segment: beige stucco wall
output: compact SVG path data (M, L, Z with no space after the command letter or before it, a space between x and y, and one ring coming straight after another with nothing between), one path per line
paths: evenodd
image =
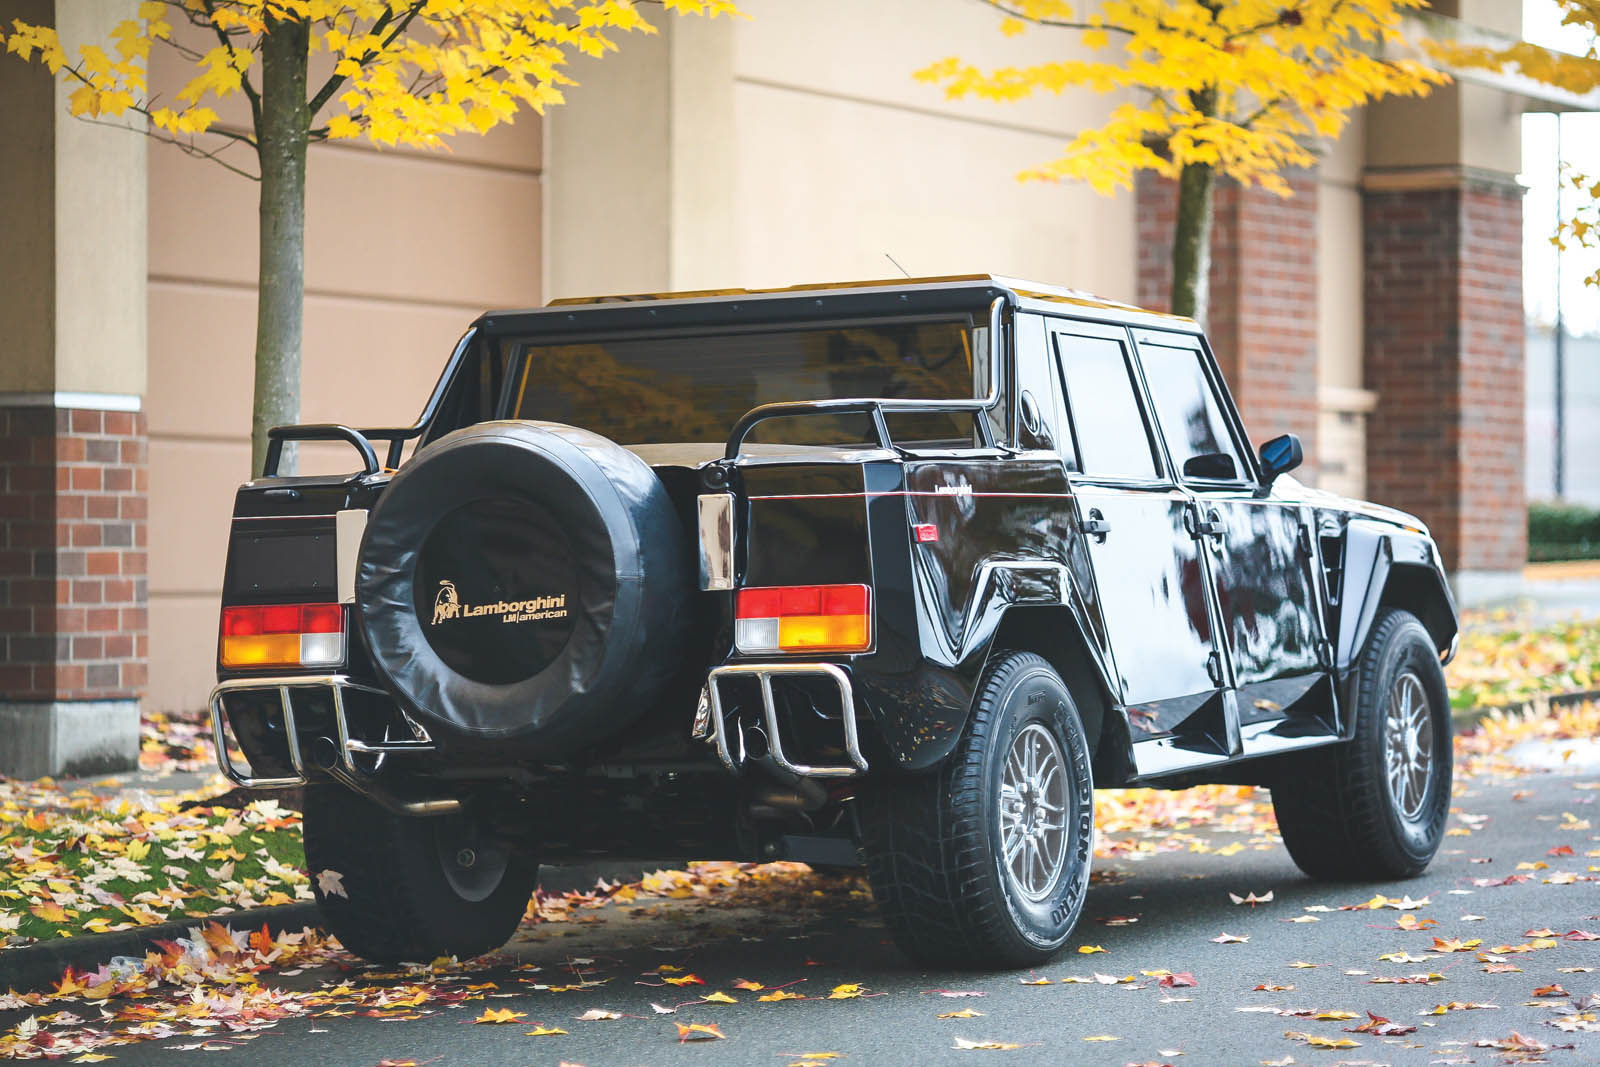
M7 324L4 358L0 360L0 392L78 392L140 395L145 389L145 296L146 224L144 206L145 137L116 127L120 119L91 123L71 116L67 103L71 90L65 79L52 79L42 66L0 56L0 100L5 102L0 122L6 211L0 212L0 316ZM70 55L83 43L102 43L119 22L136 14L137 0L75 0L53 4L48 0L10 1L0 8L0 20L18 19L53 25Z
M1077 286L1126 300L1135 294L1132 194L1104 200L1081 185L1019 184L1016 172L1054 157L1078 127L1098 120L1110 104L1088 92L1008 104L946 100L940 89L913 81L915 69L953 53L987 66L1073 55L1068 37L1043 31L1003 38L994 11L963 0L815 0L804 5L752 0L743 20L662 20L662 36L574 70L582 83L548 120L547 296L897 277L889 253L914 275L994 270Z
M486 137L460 137L449 152L383 151L355 144L315 145L309 154L302 420L408 425L421 408L457 336L488 306L528 306L540 302L541 142L537 116L526 115ZM256 262L256 185L164 145L149 149L149 234L150 622L151 646L149 708L199 708L213 682L218 602L233 489L248 476ZM152 83L168 94L186 73L172 52L155 53ZM336 450L303 456L303 468L348 469L349 457Z

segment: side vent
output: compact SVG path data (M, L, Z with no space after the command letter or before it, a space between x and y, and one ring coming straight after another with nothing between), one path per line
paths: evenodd
M1320 557L1329 605L1338 605L1341 601L1343 569L1342 540L1337 532L1332 533L1324 531L1319 537Z

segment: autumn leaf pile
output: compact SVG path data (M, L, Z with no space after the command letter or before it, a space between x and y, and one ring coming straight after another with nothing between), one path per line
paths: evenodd
M1600 627L1593 620L1573 621L1551 626L1531 627L1509 612L1469 615L1463 618L1461 642L1456 659L1445 669L1454 708L1463 709L1521 703L1546 694L1600 689Z
M239 908L280 904L310 897L300 849L300 816L267 795L238 810L203 803L223 787L218 777L199 790L158 795L152 791L106 796L88 786L66 789L50 779L24 782L0 779L0 950L36 940L119 930ZM140 765L152 787L174 771L212 770L211 748L199 720L153 715L144 724Z

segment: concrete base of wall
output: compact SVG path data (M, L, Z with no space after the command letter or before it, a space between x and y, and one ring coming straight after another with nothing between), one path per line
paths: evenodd
M0 775L23 779L51 776L82 776L130 770L138 766L140 707L137 699L27 703L0 703Z
M1480 608L1513 602L1530 594L1523 574L1520 570L1504 571L1477 571L1465 570L1456 572L1450 579L1452 590L1458 609Z

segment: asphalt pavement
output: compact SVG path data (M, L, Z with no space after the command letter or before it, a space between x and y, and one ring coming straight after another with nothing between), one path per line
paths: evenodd
M600 921L527 927L508 949L509 961L472 979L499 985L492 997L405 1022L346 1015L285 1021L245 1046L224 1052L172 1051L173 1040L109 1049L120 1065L181 1063L194 1056L242 1063L375 1065L387 1060L445 1065L832 1064L1043 1063L1121 1065L1600 1063L1600 1030L1564 1031L1548 1023L1564 1016L1593 1027L1572 999L1600 992L1600 940L1568 939L1572 931L1600 932L1600 742L1550 742L1523 749L1524 774L1483 774L1459 786L1445 848L1423 877L1399 883L1327 885L1307 881L1270 837L1192 829L1212 850L1158 852L1142 860L1102 859L1078 935L1055 962L1034 972L977 973L919 969L897 953L867 900L838 895L819 908L787 895L731 908L680 900L585 913ZM341 974L324 968L262 980L304 990ZM1386 1036L1351 1032L1370 1012L1416 1031ZM675 1023L714 1024L727 1038L680 1044ZM1414 909L1338 910L1377 896L1424 901ZM1554 1049L1515 1053L1474 1043L1513 1041L1516 1035ZM472 1024L485 1008L523 1013L513 1025ZM665 985L662 964L696 975L707 984ZM1270 893L1270 904L1235 905L1228 894ZM778 985L807 999L759 1002ZM1305 1037L1359 1043L1327 1049L1310 1046ZM621 1014L617 1019L579 1021L591 1008ZM1434 938L1481 944L1439 952ZM863 995L826 999L838 986L857 986ZM691 1003L714 991L737 1003ZM1154 971L1192 975L1163 986ZM960 1041L1020 1047L963 1050ZM537 1023L565 1035L527 1036ZM738 988L740 980L763 983L764 991Z

